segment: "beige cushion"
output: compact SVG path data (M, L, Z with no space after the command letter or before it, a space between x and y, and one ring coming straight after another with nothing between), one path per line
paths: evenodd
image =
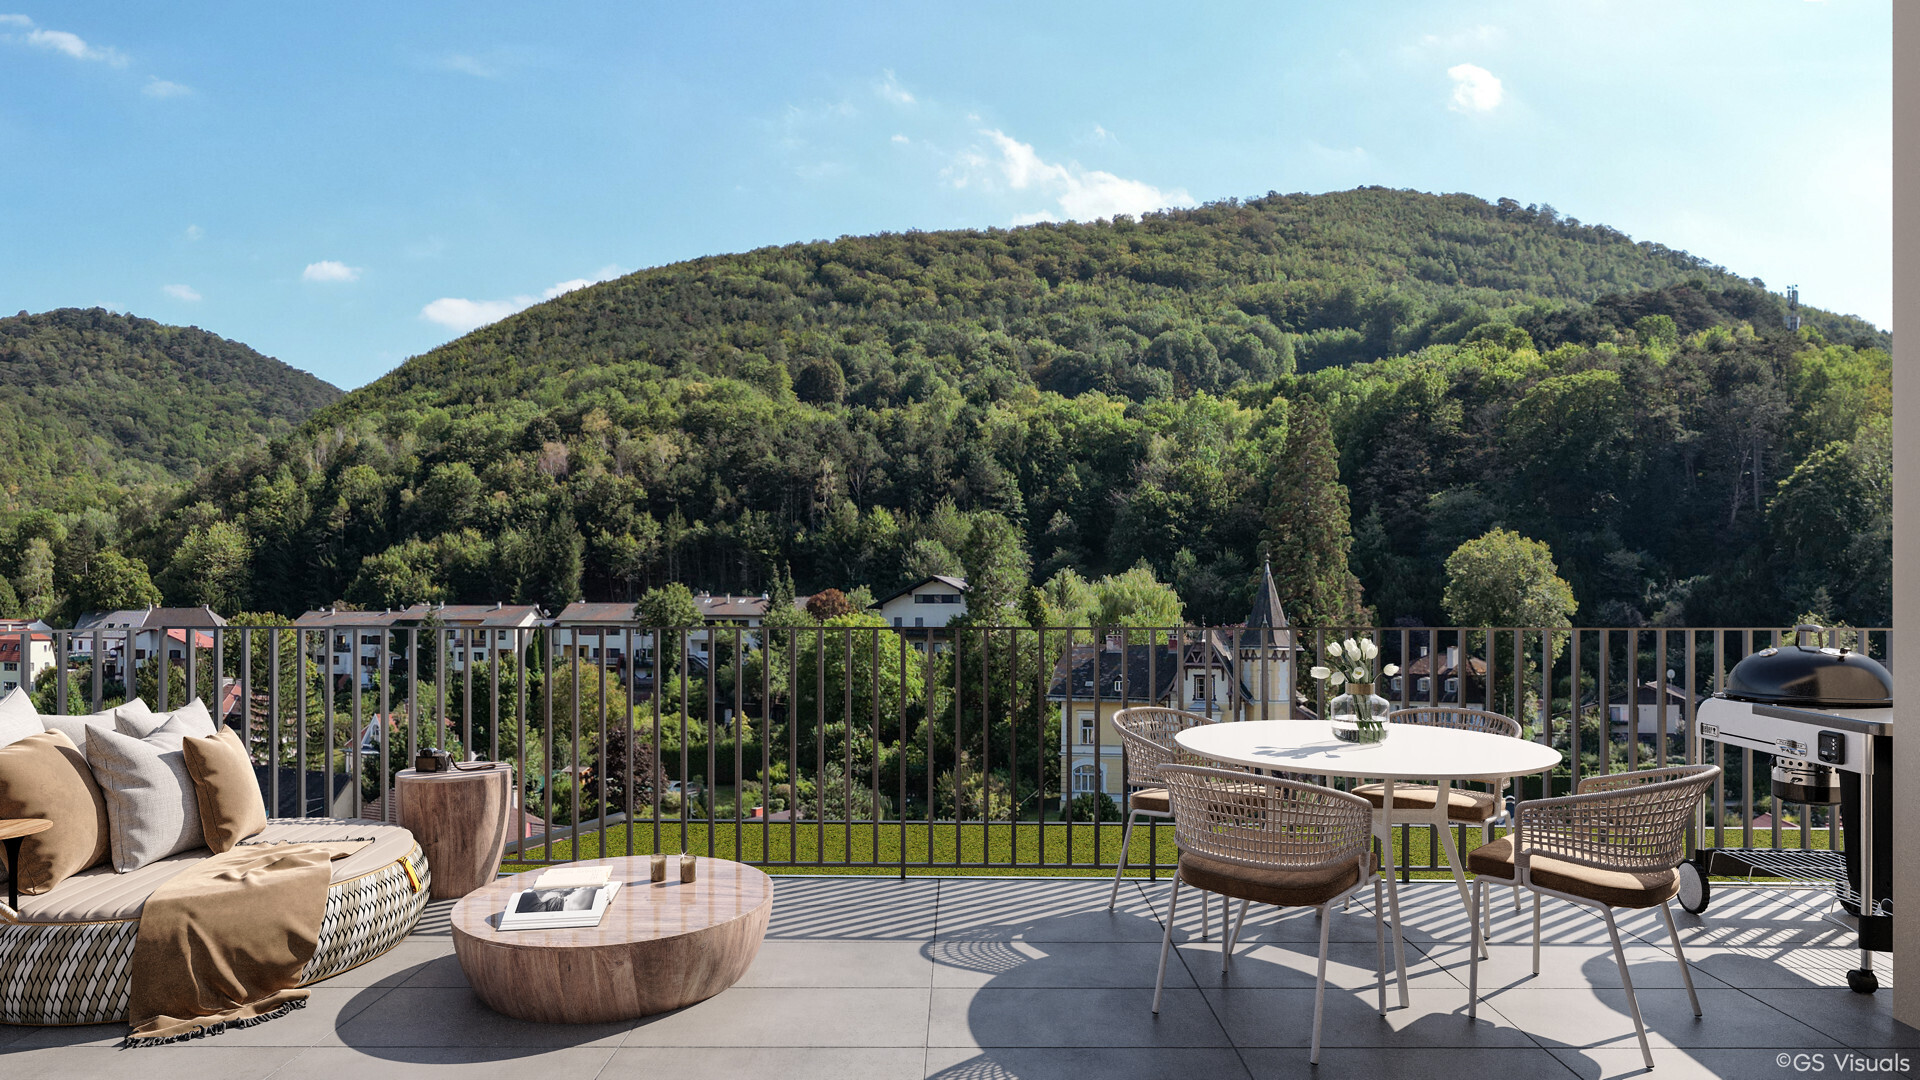
M1453 820L1478 824L1499 814L1500 801L1497 794L1449 786L1448 818ZM1394 809L1433 811L1437 800L1438 790L1437 786L1395 783ZM1364 784L1354 788L1353 793L1365 798L1377 808L1381 806L1384 798L1384 784Z
M142 699L135 698L125 703L98 713L66 715L60 714L43 714L40 719L46 730L58 730L67 735L84 757L88 754L87 732L91 728L99 728L111 731L118 730L121 717L134 718L150 715L151 711Z
M267 815L257 776L242 740L229 728L223 727L211 737L186 737L182 745L186 767L194 786L203 834L208 849L217 854L232 849L238 842L261 832L266 827Z
M1632 872L1609 870L1532 855L1530 862L1532 882L1540 887L1589 899L1615 907L1642 908L1658 906L1678 893L1678 875L1674 869L1651 872ZM1468 868L1477 874L1509 881L1516 879L1512 838L1504 837L1474 849L1467 858Z
M185 765L182 727L172 720L144 739L97 727L88 728L88 760L107 805L113 867L122 874L176 853L205 846L194 785Z
M1344 862L1331 867L1313 870L1253 867L1182 851L1179 856L1178 873L1183 881L1201 889L1259 903L1287 906L1318 906L1359 882L1358 861Z
M43 732L0 748L0 818L43 818L53 821L51 829L25 838L20 849L18 876L20 893L31 895L45 893L70 876L99 863L108 851L108 819L101 791L76 748L62 732Z
M0 700L0 748L30 736L46 730L28 693L22 687L17 687Z
M125 874L117 874L106 863L72 876L50 893L30 898L22 896L21 918L30 922L95 922L137 918L148 897L159 885L190 864L213 856L204 848L171 856ZM344 859L333 862L331 879L335 884L373 873L406 856L415 844L412 834L403 828L366 821L323 819L271 819L265 831L241 845L369 839L373 842Z
M1166 788L1150 788L1134 792L1130 797L1129 805L1131 810L1165 813L1170 812L1170 796Z

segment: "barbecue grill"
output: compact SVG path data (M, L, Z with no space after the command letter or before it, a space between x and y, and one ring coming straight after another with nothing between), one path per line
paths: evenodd
M1839 829L1829 830L1829 845L1837 833L1843 849L1704 848L1680 867L1681 905L1696 914L1708 907L1711 875L1797 879L1828 885L1858 933L1862 964L1847 974L1851 989L1868 994L1879 988L1871 953L1892 950L1891 821L1891 679L1883 665L1861 653L1823 643L1824 627L1795 626L1793 644L1760 650L1742 660L1730 673L1726 688L1701 704L1696 715L1697 736L1703 740L1761 751L1773 757L1772 786L1775 801L1839 806ZM1809 823L1803 814L1802 837Z

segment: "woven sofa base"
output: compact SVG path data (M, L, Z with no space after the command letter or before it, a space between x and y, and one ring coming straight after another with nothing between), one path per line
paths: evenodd
M101 922L0 924L0 1025L77 1025L127 1021L129 1013L131 964L139 922L137 918ZM403 940L416 924L428 900L428 870L424 853L416 842L406 857L421 881L417 892L399 861L330 887L315 954L302 973L301 986L323 980L378 957Z

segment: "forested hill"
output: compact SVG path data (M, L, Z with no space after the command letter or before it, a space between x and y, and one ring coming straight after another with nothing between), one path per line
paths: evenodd
M9 509L77 509L110 502L119 489L176 484L193 479L202 468L289 433L317 409L339 399L339 389L243 345L195 328L172 326L96 308L55 310L0 319L0 485Z
M1774 621L1823 605L1836 617L1877 618L1887 336L1860 320L1813 310L1792 334L1779 296L1693 256L1504 200L1369 189L1316 196L1278 196L1097 223L849 238L694 260L572 292L421 356L312 417L291 439L205 475L166 518L136 531L132 546L174 600L290 612L340 599L375 607L426 599L614 599L666 581L756 593L790 569L797 586L888 589L920 573L965 573L978 599L1015 599L1067 569L1091 577L1146 563L1200 621L1240 618L1261 556L1271 555L1297 618L1443 619L1442 565L1453 544L1500 524L1550 543L1589 620Z

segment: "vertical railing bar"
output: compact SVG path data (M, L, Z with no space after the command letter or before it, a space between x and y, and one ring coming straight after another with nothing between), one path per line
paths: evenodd
M1750 849L1753 845L1752 827L1753 807L1753 783L1754 753L1751 747L1742 747L1741 809L1742 813L1742 847ZM1754 651L1754 629L1748 628L1743 631L1745 648L1741 656L1751 656Z
M853 687L854 671L853 662L852 627L843 627L843 654L842 659L844 751L843 794L843 862L851 862L854 849L852 833L854 812L851 793L853 770ZM824 847L820 857L825 858Z
M882 759L881 708L881 628L875 627L869 631L871 684L870 689L871 712L870 723L873 759L869 767L871 832L869 863L878 866L881 848L881 826L884 815L880 793L880 774Z
M905 633L896 634L900 675L897 690L897 744L899 749L896 755L897 788L899 801L897 806L899 841L898 846L900 879L905 880L908 857L909 835L907 793L906 751L909 734L907 728L907 688L908 642Z
M746 637L740 624L736 622L733 627L732 653L734 666L732 719L731 730L734 754L733 768L734 798L734 827L733 832L734 858L747 861L746 845L743 840L742 814L745 733L751 729L744 709L747 668L744 644ZM765 630L761 634L763 646ZM763 778L763 801L765 795Z
M361 663L362 631L356 627L350 631L350 645L348 657L351 698L352 733L349 746L351 804L356 818L363 818L365 814L363 792L365 768L363 757L363 745L365 734L363 707L363 690L360 679ZM215 660L216 683L222 670L219 657L223 632L215 630Z
M277 815L282 812L280 778L282 754L280 724L281 697L280 692L280 628L275 626L267 628L270 642L268 706L269 734L269 804L274 807L273 813ZM304 802L299 813L291 816L304 816Z

